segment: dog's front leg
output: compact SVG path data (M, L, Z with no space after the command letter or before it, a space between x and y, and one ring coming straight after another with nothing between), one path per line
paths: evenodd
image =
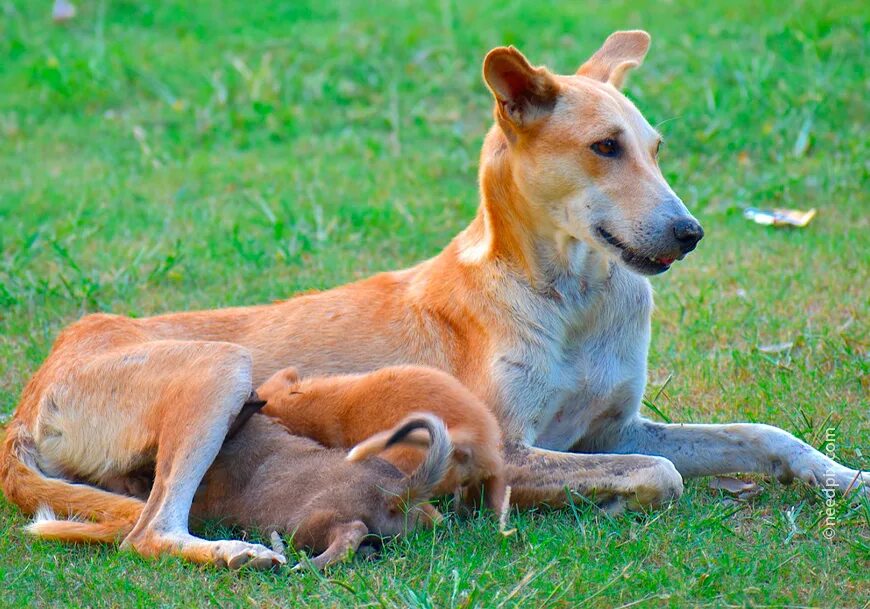
M571 495L583 496L608 509L619 509L623 507L634 509L658 505L679 497L682 492L682 477L667 459L653 456L567 453L536 448L520 443L507 443L505 453L506 473L511 489L511 503L523 507L545 504L552 506L562 506L575 499Z
M821 486L844 493L861 486L866 494L870 485L870 475L843 466L782 429L762 424L661 424L638 417L625 424L614 452L637 453L662 456L673 462L679 472L685 477L743 472L769 474L786 483L796 478L815 486Z

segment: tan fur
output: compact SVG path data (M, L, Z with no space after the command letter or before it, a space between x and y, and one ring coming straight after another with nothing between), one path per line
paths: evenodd
M5 435L3 451L16 458L0 460L0 479L12 482L4 486L6 497L27 513L36 513L41 505L51 506L52 510L65 517L82 517L102 521L98 523L71 523L79 526L67 529L68 535L58 532L50 520L34 523L28 531L43 537L73 541L89 541L93 538L100 541L118 540L117 532L125 529L129 531L137 521L145 503L131 497L120 496L83 484L75 484L41 475L35 467L33 440L20 424L14 421ZM79 534L89 526L93 527L87 535Z
M661 175L655 154L661 138L617 87L644 55L650 40L645 32L616 32L574 75L559 75L533 65L514 48L500 47L487 54L483 77L493 94L495 124L485 138L480 160L480 207L475 220L438 255L407 270L383 273L359 282L265 306L169 314L141 319L91 314L62 331L48 357L25 388L0 455L0 484L9 498L28 513L43 504L59 513L83 513L101 521L128 517L128 497L104 495L74 480L100 485L149 463L155 464L155 483L140 517L123 545L146 555L174 552L194 561L269 567L284 559L262 546L226 541L209 542L190 536L186 529L190 498L252 388L291 364L303 377L370 372L387 366L411 364L435 367L453 375L492 410L501 425L511 500L519 505L566 502L572 492L603 502L646 506L668 501L682 492L682 476L753 470L817 483L830 473L832 488L845 492L854 485L866 487L868 476L840 465L785 432L767 426L663 425L638 415L645 384L653 292L645 276L663 272L697 245L703 231ZM609 142L618 142L620 154L608 158Z
M448 475L435 491L436 496L451 493L458 489L469 492L466 497L474 500L483 484L486 504L496 512L501 508L505 487L500 432L497 421L490 410L454 377L436 369L419 366L396 366L361 375L339 375L299 380L295 367L279 371L257 389L257 395L268 402L261 412L276 418L293 433L311 438L326 446L353 449L349 458L357 460L386 451L381 456L408 474L418 467L424 453L420 449L409 446L385 447L391 432L385 431L413 411L430 412L445 421L454 447L454 462Z

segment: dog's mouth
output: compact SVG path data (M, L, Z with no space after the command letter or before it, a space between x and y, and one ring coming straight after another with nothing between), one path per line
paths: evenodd
M630 248L611 233L599 226L596 230L599 238L604 242L620 252L622 262L636 271L645 275L653 275L662 273L668 270L677 259L673 257L659 256L647 256Z

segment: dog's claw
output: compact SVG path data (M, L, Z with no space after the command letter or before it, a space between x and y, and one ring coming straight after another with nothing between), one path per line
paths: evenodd
M252 568L260 570L276 568L286 564L286 558L283 556L259 544L249 544L241 542L244 547L233 549L226 561L227 566L232 570L236 570L246 566Z

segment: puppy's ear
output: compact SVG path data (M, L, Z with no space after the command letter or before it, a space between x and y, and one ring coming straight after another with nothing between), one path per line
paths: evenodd
M483 76L496 101L496 112L500 122L504 121L516 129L523 129L549 113L554 107L559 90L558 82L547 69L542 67L534 68L518 50L512 47L498 47L490 51L484 59Z
M650 45L651 38L647 32L639 30L617 31L610 35L600 49L578 69L577 74L604 82L608 82L617 88L621 88L623 84L628 71L641 65Z

